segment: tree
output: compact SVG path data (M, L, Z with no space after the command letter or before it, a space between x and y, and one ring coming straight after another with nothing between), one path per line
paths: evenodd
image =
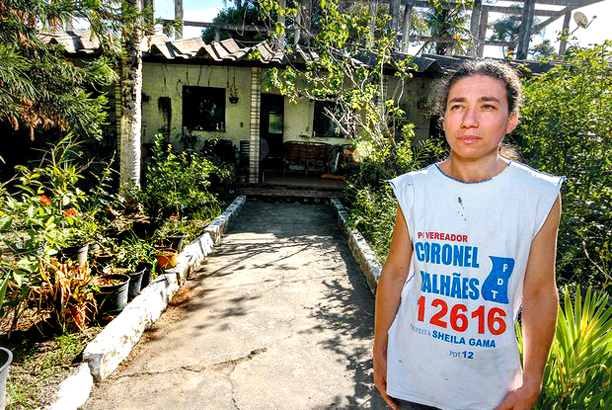
M558 257L558 276L561 283L574 282L606 288L612 285L612 224L612 140L610 136L612 128L612 41L608 41L601 45L584 49L574 49L565 56L564 64L557 65L546 73L534 77L525 83L525 99L521 123L513 142L521 148L523 157L531 166L552 174L566 176L563 192L563 215L559 236Z
M142 6L141 0L123 0L122 6L125 29L123 37L123 47L124 55L121 61L122 72L121 83L121 93L122 97L121 106L120 154L120 188L124 191L132 186L140 187L141 133L141 105L142 83L142 55L140 47L143 33Z
M464 35L469 34L468 21L468 15L464 8L458 6L453 9L444 9L439 2L431 0L430 6L425 13L424 19L428 27L430 36L459 40ZM464 52L461 47L461 43L447 43L437 42L429 48L439 55L455 54Z
M81 11L71 8L72 3L52 2L41 0L17 0L0 5L0 121L15 131L26 129L30 138L34 139L36 129L58 128L64 132L73 131L80 137L101 137L101 126L105 118L104 108L108 101L101 93L96 96L87 88L109 85L116 77L106 58L96 59L82 66L77 66L63 58L61 47L45 44L38 35L39 24L49 31L61 27L62 22L76 15L83 15Z
M491 26L493 33L489 39L495 41L511 42L518 44L521 22L521 15L506 15L501 18L493 22ZM549 51L552 46L549 40L547 44L544 40L544 45L532 47L529 51L530 54L536 54L543 57L550 55ZM507 50L505 46L502 46L503 55L510 57L514 55L514 47L509 47ZM538 18L534 18L533 25L536 26L541 22ZM538 33L532 33L532 35L543 35L545 29L541 29Z

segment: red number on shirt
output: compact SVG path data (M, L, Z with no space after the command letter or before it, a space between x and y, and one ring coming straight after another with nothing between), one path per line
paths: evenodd
M447 323L441 320L446 314L448 310L448 306L443 300L439 299L434 299L432 303L432 307L440 307L440 310L431 318L430 323L440 327L447 328Z
M457 304L452 307L450 315L450 322L451 326L455 331L459 332L463 332L467 329L468 325L468 320L467 316L459 311L463 312L467 311L467 307L462 304Z
M504 319L502 318L506 316L506 312L499 308L492 308L488 314L488 327L490 332L494 335L499 335L505 332L506 328L506 324ZM497 314L500 317L496 317ZM495 328L497 324L497 329Z
M475 310L471 315L472 318L478 318L478 334L484 334L485 330L485 306L481 306Z
M505 320L506 313L503 309L495 307L486 312L485 306L480 306L470 314L472 319L477 319L478 334L485 334L485 322L489 332L493 335L501 335L506 331L507 327ZM465 304L457 304L452 306L450 313L450 324L452 329L458 332L465 332L469 326L468 309ZM448 324L445 317L448 312L448 306L445 300L439 299L435 299L431 302L431 306L440 309L430 318L429 323L443 328L447 328ZM425 296L421 296L417 302L418 307L417 316L417 320L421 322L425 322Z

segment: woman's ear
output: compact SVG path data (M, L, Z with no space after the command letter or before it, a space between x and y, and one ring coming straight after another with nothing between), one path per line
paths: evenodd
M515 110L510 116L508 121L508 125L506 130L506 134L508 134L512 132L517 127L518 123L518 119L519 115L518 110Z

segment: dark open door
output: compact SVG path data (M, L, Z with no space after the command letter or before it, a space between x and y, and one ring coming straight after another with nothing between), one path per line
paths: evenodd
M266 150L264 145L267 144L268 151L267 155L261 163L262 170L282 170L283 131L284 127L284 96L273 94L262 94L261 105L260 130L260 136L261 140L266 140L260 142L260 155L264 154Z

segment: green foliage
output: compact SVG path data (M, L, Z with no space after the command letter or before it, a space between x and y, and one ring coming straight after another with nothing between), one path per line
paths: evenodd
M106 59L99 59L79 67L66 60L60 46L45 44L37 35L37 25L41 24L48 28L55 27L74 15L73 3L57 2L15 0L0 9L0 120L16 130L23 128L28 129L30 137L34 138L36 127L47 129L57 127L63 131L73 130L78 136L101 137L101 127L106 117L104 109L108 101L103 94L94 95L87 87L97 87L110 84L117 79Z
M0 194L0 237L8 251L0 256L0 269L2 281L10 280L10 290L0 300L0 305L11 306L14 312L14 325L16 325L23 301L28 297L31 291L43 282L40 265L42 260L47 260L57 254L60 248L74 244L74 240L89 240L99 233L99 227L95 220L95 215L98 210L91 202L87 194L78 187L78 182L82 179L87 166L80 163L78 144L73 142L72 137L68 135L45 153L39 165L29 168L22 166L17 167L17 176L3 185ZM104 183L103 177L99 186L91 191L96 193Z
M249 25L262 25L262 21L258 4L246 2L239 8L228 8L221 10L213 20L213 23L220 24L229 24L238 26ZM262 42L265 38L261 33L248 31L230 31L220 30L220 41L229 38L233 38L242 42L251 43ZM202 31L202 38L204 42L209 43L215 40L215 28L208 28Z
M470 38L467 8L471 6L472 1L460 1L458 8L448 9L444 8L440 2L436 0L429 0L430 6L425 13L424 19L429 29L429 34L434 37L451 38L458 40L464 37ZM462 46L461 42L453 43L433 43L429 50L441 55L446 55L450 47L454 54L466 54Z
M580 287L577 287L573 303L567 285L564 290L564 303L559 308L559 315L556 334L544 373L542 392L534 409L539 410L602 410L612 408L612 390L610 386L612 379L612 307L606 294L588 289L583 299ZM517 335L522 335L517 325Z
M172 215L181 216L198 209L218 206L216 197L209 189L211 175L216 174L222 178L226 176L228 172L219 168L197 152L186 152L176 153L167 142L164 133L158 133L155 138L152 157L147 166L146 181L142 194L142 201L148 214L159 221L166 219Z
M612 42L608 41L603 45L588 49L579 50L567 55L564 64L556 66L548 72L534 77L525 83L525 100L521 123L513 142L521 148L524 159L533 167L552 174L567 176L563 191L563 215L559 234L558 259L558 271L561 283L578 282L583 284L606 288L612 283L610 271L610 251L607 244L612 236L612 150L612 141L610 137L612 128L612 79L611 73Z

